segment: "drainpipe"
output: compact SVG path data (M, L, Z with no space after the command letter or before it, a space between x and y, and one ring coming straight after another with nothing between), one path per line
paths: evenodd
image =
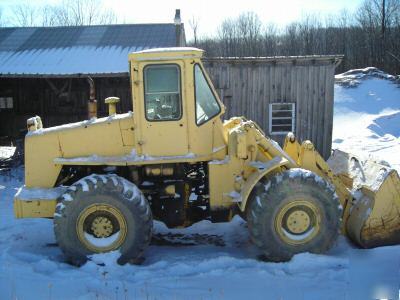
M88 104L88 119L95 118L97 118L97 101L95 98L95 88L94 81L89 75L87 78L90 88L90 94Z

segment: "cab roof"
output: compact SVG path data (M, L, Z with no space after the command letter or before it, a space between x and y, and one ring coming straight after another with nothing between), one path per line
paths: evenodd
M129 60L143 61L152 60L168 60L188 58L202 58L204 51L200 49L191 47L171 47L169 48L157 48L149 49L131 53L129 55Z

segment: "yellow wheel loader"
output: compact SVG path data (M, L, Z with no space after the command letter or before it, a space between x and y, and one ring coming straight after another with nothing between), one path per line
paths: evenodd
M14 200L15 216L19 218L53 218L56 240L70 262L79 265L85 262L90 254L119 250L119 263L139 261L151 239L153 219L163 222L170 228L185 227L204 219L214 222L229 222L237 213L247 221L251 239L267 260L286 261L299 252L323 253L332 247L340 231L363 248L400 243L400 185L398 173L385 165L370 161L365 162L346 153L336 151L327 163L320 155L310 141L298 142L293 134L288 134L283 149L265 134L256 123L241 117L235 117L222 123L221 118L224 108L201 62L202 50L191 48L169 48L140 51L129 55L130 77L134 113L115 114L118 98L107 98L110 116L44 129L40 117L28 119L28 132L25 139L25 184L17 193Z

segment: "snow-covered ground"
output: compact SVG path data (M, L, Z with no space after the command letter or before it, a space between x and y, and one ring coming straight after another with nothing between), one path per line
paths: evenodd
M159 223L155 223L155 236L146 254L146 259L141 266L131 265L120 266L113 263L114 253L94 256L92 260L80 268L66 264L60 251L55 243L51 220L31 219L15 220L13 216L12 197L23 181L23 169L18 169L0 174L0 299L199 299L368 299L399 299L400 271L400 246L390 246L367 250L357 249L342 236L336 245L327 255L298 254L288 263L267 263L257 259L257 251L249 241L246 225L238 216L229 224L213 224L205 220L187 229L171 230ZM334 147L362 154L372 154L393 164L400 170L400 160L397 154L400 149L400 88L388 79L364 76L351 78L353 73L345 78L360 81L351 88L335 85L335 98Z
M400 169L400 151L400 84L396 83L394 78L371 68L360 70L353 70L347 74L336 76L337 82L341 84L335 84L335 106L333 136L333 148L337 148L363 156L370 155L387 161L395 168Z

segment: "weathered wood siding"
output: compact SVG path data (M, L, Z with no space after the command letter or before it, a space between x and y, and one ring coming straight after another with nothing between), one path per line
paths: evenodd
M218 92L226 107L225 119L234 116L243 116L255 121L269 134L269 103L295 103L296 111L295 133L299 140L303 141L308 139L312 141L318 150L325 158L329 157L331 151L333 116L333 100L335 60L330 58L317 60L304 58L299 60L283 58L273 59L246 60L242 59L210 59L205 61L206 68ZM282 144L285 135L272 135L271 137Z

